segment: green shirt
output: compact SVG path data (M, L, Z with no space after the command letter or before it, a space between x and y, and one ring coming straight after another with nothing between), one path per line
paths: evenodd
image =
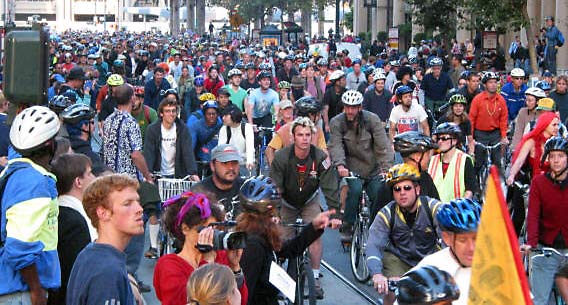
M142 141L144 141L145 136L145 132L148 125L158 120L158 116L156 111L152 108L145 105L141 105L145 109L136 115L133 111L132 115L136 120L139 126L141 131Z
M241 87L239 87L238 91L235 92L232 88L233 87L229 84L230 85L225 85L224 88L227 89L230 94L230 101L235 105L242 111L244 112L244 100L247 96L247 92Z

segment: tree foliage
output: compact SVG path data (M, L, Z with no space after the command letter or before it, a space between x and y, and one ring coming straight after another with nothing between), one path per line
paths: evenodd
M413 6L413 17L416 22L424 27L425 31L430 33L434 31L439 31L444 37L455 31L457 22L457 14L458 10L462 5L463 0L454 0L450 1L446 0L405 0L409 5Z

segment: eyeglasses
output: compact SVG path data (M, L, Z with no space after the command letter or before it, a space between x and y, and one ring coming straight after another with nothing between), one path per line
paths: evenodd
M514 80L522 80L525 78L519 77L513 77Z
M447 136L448 137L439 137L438 136L437 141L446 141L455 139L455 138Z
M175 109L163 109L162 112L167 114L168 113L173 113L171 114L177 113L177 108L173 108Z
M409 185L404 185L403 187L397 186L396 185L393 189L394 192L398 192L396 193L403 191L401 190L408 191L409 191L413 189L413 186Z

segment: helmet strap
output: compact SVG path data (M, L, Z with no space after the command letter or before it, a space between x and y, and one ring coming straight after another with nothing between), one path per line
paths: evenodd
M457 233L452 232L452 247L449 247L450 251L451 254L462 268L469 268L463 264L460 260L459 258L453 250L453 249L455 246L455 234Z

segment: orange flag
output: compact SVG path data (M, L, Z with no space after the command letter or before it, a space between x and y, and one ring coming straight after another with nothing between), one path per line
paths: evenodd
M485 200L482 210L473 260L468 305L488 304L501 305L532 305L526 275L521 261L518 240L511 221L501 186L497 168L493 166L487 181Z

